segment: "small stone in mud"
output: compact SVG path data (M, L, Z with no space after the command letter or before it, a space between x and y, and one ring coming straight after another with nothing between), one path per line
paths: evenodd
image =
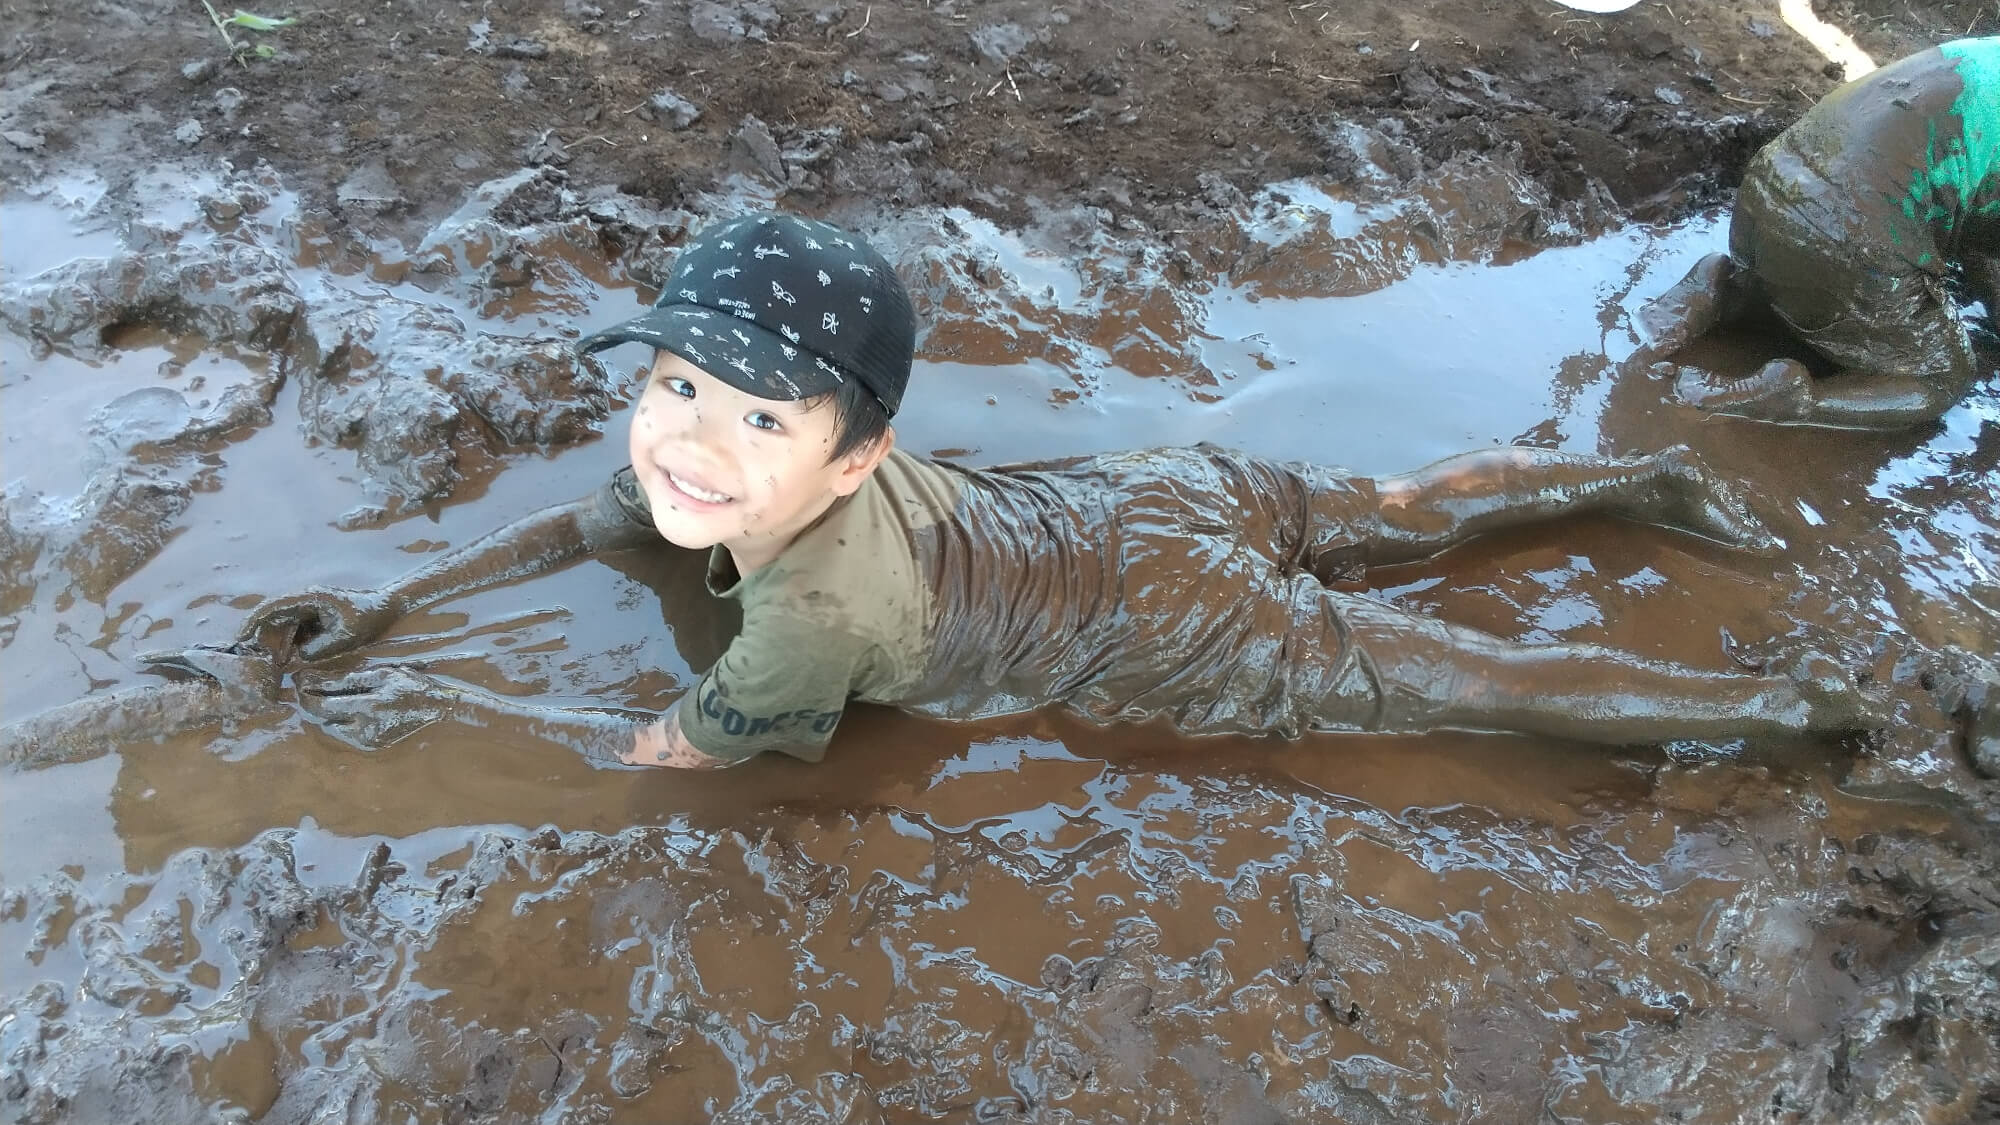
M978 53L990 62L1005 65L1026 49L1031 40L1029 33L1017 24L1009 22L988 25L970 32L971 42Z
M535 39L523 37L515 37L504 42L492 49L495 57L528 60L538 60L548 57L549 51L547 45Z
M1668 105L1677 106L1682 105L1685 99L1681 94L1670 87L1662 85L1656 88L1654 92L1656 98L1661 102Z
M738 10L710 0L697 0L690 10L689 19L690 27L696 38L711 43L728 44L742 41L749 34Z
M838 24L845 17L846 9L842 4L832 4L816 9L813 14L813 18L815 25L823 28Z
M743 160L774 182L782 184L786 181L786 172L780 149L768 126L755 116L746 116L731 135L729 147L731 156Z
M0 133L0 139L4 139L10 145L18 149L30 152L37 151L45 145L45 138L40 133L31 133L19 130L8 130Z
M563 141L551 133L544 133L523 150L522 161L528 165L549 165L560 166L568 163L571 157Z
M1748 20L1746 27L1750 34L1760 39L1768 40L1776 36L1776 28L1766 21L1753 17Z
M657 113L664 116L666 123L675 130L687 129L701 118L701 109L668 87L653 94L650 99L650 106Z
M892 104L904 101L908 96L908 92L904 87L892 82L884 82L877 86L874 92L877 97L884 101Z
M1086 73L1082 85L1086 92L1100 96L1110 96L1118 94L1123 89L1123 80L1114 72L1104 67L1095 67Z
M404 203L400 191L383 162L377 160L354 169L336 189L336 200L345 207L379 212L393 209Z
M1634 42L1634 51L1640 58L1665 58L1673 52L1675 45L1674 39L1664 31L1654 29L1643 33Z
M1210 9L1206 14L1206 22L1209 28L1219 34L1230 34L1238 30L1238 21L1232 13L1219 9Z
M175 130L173 136L179 142L185 145L195 145L202 139L204 132L203 128L199 121L190 118L183 121Z
M191 84L200 84L208 81L216 74L217 64L212 58L203 58L186 63L181 69L181 76Z

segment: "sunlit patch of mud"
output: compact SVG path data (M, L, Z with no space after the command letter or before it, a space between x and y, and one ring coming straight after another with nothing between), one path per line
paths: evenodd
M909 278L926 316L923 359L898 434L906 448L982 463L1199 439L1383 474L1496 441L1629 455L1681 441L1748 489L1788 549L1772 559L1602 521L1495 539L1372 576L1377 597L1509 637L1596 642L1718 669L1787 643L1830 643L1892 682L1899 720L1880 744L1589 749L1486 736L1192 742L1047 718L949 727L862 709L820 767L774 761L698 778L597 770L516 730L441 725L365 755L286 715L233 728L136 732L92 758L10 776L0 795L0 1113L17 1120L958 1120L1097 1121L1973 1120L2000 1104L1996 795L1918 682L1936 654L2000 650L1999 419L1990 380L1932 432L1882 438L1739 424L1674 407L1668 387L1617 366L1634 346L1626 315L1723 240L1717 216L1666 229L1613 226L1603 202L1557 205L1504 163L1465 162L1421 186L1394 177L1395 139L1357 130L1352 183L1274 185L1215 228L1141 241L1081 207L1008 231L961 212L832 215L874 236ZM415 246L371 242L262 177L181 176L118 199L79 183L3 205L38 235L0 279L6 456L0 562L1 719L137 683L136 652L226 639L257 600L312 582L373 583L539 505L591 491L620 463L628 371L571 360L566 343L648 301L686 232L743 201L706 198L670 213L539 170L489 183ZM418 613L363 658L408 660L499 693L657 708L716 656L735 623L700 590L700 559L668 552L611 558ZM1772 339L1718 341L1702 361L1747 372Z

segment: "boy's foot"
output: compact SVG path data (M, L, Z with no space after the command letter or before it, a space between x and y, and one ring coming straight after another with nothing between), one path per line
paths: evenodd
M1667 364L1655 365L1656 373L1673 377L1678 401L1704 411L1764 421L1796 421L1805 417L1812 403L1812 375L1802 364L1788 358L1771 361L1751 377L1725 380L1699 368Z
M1804 650L1773 659L1767 667L1767 674L1782 676L1792 681L1806 709L1803 730L1824 733L1852 733L1879 730L1888 724L1890 711L1887 695L1880 685L1872 682L1865 684L1838 661L1818 651Z
M1720 319L1724 291L1734 274L1735 266L1727 254L1709 254L1700 260L1681 281L1643 306L1634 317L1642 350L1656 358L1676 353L1696 337L1713 328Z
M1649 458L1661 472L1663 510L1658 514L1658 522L1744 550L1768 555L1783 549L1784 543L1753 514L1741 492L1716 476L1686 445L1675 445Z
M1949 716L1962 724L1966 753L1975 771L1987 778L2000 779L2000 666L1963 652L1953 651L1949 669L1932 672L1926 679L1927 685L1932 685L1938 705Z

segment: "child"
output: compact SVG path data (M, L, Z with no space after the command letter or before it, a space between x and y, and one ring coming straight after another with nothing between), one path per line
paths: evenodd
M1910 56L1834 90L1752 159L1732 213L1729 255L1711 255L1639 315L1648 341L1644 360L1673 353L1692 339L1756 306L1767 306L1840 369L1838 378L1816 381L1797 359L1776 359L1751 378L1724 383L1695 368L1672 369L1681 398L1706 410L1761 420L1857 428L1893 429L1934 421L1960 398L1976 378L1970 341L1946 287L1956 266L1989 303L2000 301L2000 37L1958 40Z
M1360 567L1424 558L1486 531L1582 512L1609 513L1755 549L1774 543L1741 502L1682 449L1628 461L1511 448L1464 454L1411 474L1371 480L1308 465L1277 465L1209 446L1088 457L1047 465L973 472L896 451L891 425L912 369L915 318L892 267L862 241L822 222L765 214L714 226L687 246L653 310L582 341L584 351L637 341L656 350L630 429L631 464L596 495L540 511L373 591L315 590L258 607L244 636L280 628L309 660L356 648L420 605L606 551L660 542L709 551L709 589L742 604L742 629L721 658L665 716L533 708L394 668L301 678L306 707L337 728L370 742L437 718L510 711L593 757L682 768L727 765L771 749L817 762L849 702L860 699L945 717L990 717L1059 703L1104 722L1164 715L1185 732L1417 731L1445 727L1528 732L1607 743L1730 738L1784 731L1846 731L1869 725L1875 704L1827 658L1804 656L1784 675L1712 674L1582 645L1525 646L1431 620L1326 585Z

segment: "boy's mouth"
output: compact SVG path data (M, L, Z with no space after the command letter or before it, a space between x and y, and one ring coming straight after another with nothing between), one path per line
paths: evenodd
M662 470L667 481L672 488L692 500L705 505L718 505L730 503L734 497L701 486L668 470Z

